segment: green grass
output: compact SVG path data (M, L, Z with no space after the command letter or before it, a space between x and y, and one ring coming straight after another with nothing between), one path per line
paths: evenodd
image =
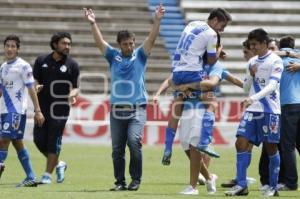
M53 174L54 183L33 188L15 188L15 185L25 178L24 173L22 170L13 147L10 148L9 155L6 164L6 169L2 176L0 183L0 198L13 199L48 199L66 199L79 199L86 198L91 199L96 198L111 199L115 199L131 198L129 199L152 198L172 199L181 198L225 198L224 193L225 189L220 187L221 182L231 178L235 175L235 152L233 148L223 147L216 147L216 150L221 153L221 158L212 160L210 170L218 175L217 187L218 191L215 195L207 195L204 185L199 187L200 196L183 196L178 194L187 184L189 180L189 163L183 152L179 146L174 147L174 151L171 165L167 167L161 165L162 147L154 146L144 146L143 178L141 188L136 192L111 192L107 190L112 187L114 182L111 155L111 148L107 146L72 144L64 144L61 158L68 163L68 168L65 182L62 184L55 183L55 174ZM250 186L250 195L246 198L263 198L259 191L258 164L259 150L255 149L251 165L248 171L248 175L257 179L256 183ZM26 142L28 148L29 148L34 169L39 178L44 171L45 160L31 142ZM296 198L300 197L300 191L292 192L280 192L281 197ZM129 182L128 165L126 169L128 183ZM127 164L129 159L127 155Z

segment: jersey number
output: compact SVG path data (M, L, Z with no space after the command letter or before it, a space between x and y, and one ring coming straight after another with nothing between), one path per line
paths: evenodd
M178 47L178 49L181 49L187 51L192 43L192 42L195 38L195 35L191 34L188 34L184 32L180 39Z

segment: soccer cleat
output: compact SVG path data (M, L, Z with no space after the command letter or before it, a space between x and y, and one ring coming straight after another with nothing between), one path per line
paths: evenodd
M220 156L219 154L214 151L214 150L207 146L200 145L196 145L198 146L196 147L198 151L202 152L212 157L219 158Z
M44 174L41 178L40 182L38 183L41 184L51 184L52 182L51 176L49 175Z
M245 196L249 194L248 188L246 187L242 187L238 185L236 185L232 187L229 191L225 191L225 195L228 196Z
M236 185L237 185L237 183L235 179L232 179L228 181L221 184L221 187L228 188L230 188ZM247 177L246 179L247 181L247 185L254 184L256 181L256 179L251 177Z
M279 196L279 195L278 191L271 187L270 187L263 192L262 193L263 196L267 197L271 197L275 196L275 197Z
M198 180L198 184L201 185L205 185L206 181L206 180L202 174L200 173L199 172Z
M211 174L211 180L207 180L205 184L206 184L206 187L208 194L212 194L216 193L217 189L216 191L216 182L217 178L218 178L216 174Z
M35 179L31 179L27 178L26 179L21 182L21 183L16 186L17 187L37 187L37 183L38 184Z
M231 188L236 185L237 185L237 183L235 179L232 179L228 181L221 184L221 187L227 188Z
M5 167L4 163L0 163L0 179L2 175L2 174L4 171Z
M199 193L200 192L196 189L194 189L190 184L189 186L184 189L184 190L180 192L180 194L187 195L198 195Z
M60 161L57 166L56 169L57 183L62 183L64 181L65 177L65 172L67 168L67 164L65 162L61 161Z
M162 160L162 164L166 166L170 165L171 161L172 152L170 151L164 151L163 157Z

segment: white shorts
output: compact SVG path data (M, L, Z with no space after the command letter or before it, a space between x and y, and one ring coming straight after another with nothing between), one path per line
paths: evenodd
M196 147L200 140L203 116L206 110L204 109L187 109L189 110L184 110L180 119L178 131L179 135L179 139L183 149L186 150L184 151L189 150L190 146L191 145Z

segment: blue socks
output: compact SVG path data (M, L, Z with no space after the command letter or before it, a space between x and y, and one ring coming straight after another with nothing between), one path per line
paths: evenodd
M246 154L247 158L246 164L246 168L248 168L251 162L252 157L252 153L251 152L247 152Z
M172 128L167 127L165 133L165 152L172 152L172 147L176 131Z
M237 160L236 164L237 172L236 179L239 186L243 187L247 187L247 182L246 178L247 174L247 168L249 165L249 155L248 151L244 151L246 152L237 152ZM251 159L251 156L250 157Z
M35 175L33 171L31 163L29 158L29 154L25 148L19 152L18 153L18 157L21 164L26 174L28 179L35 179Z
M0 163L4 163L4 161L5 161L7 157L8 151L4 150L0 150Z
M207 146L211 143L212 137L213 127L215 120L215 114L212 112L210 112L206 111L203 116L201 132L199 144L201 146Z
M277 153L271 156L269 156L269 183L272 188L276 189L278 181L278 179L280 168L280 156L278 150Z

